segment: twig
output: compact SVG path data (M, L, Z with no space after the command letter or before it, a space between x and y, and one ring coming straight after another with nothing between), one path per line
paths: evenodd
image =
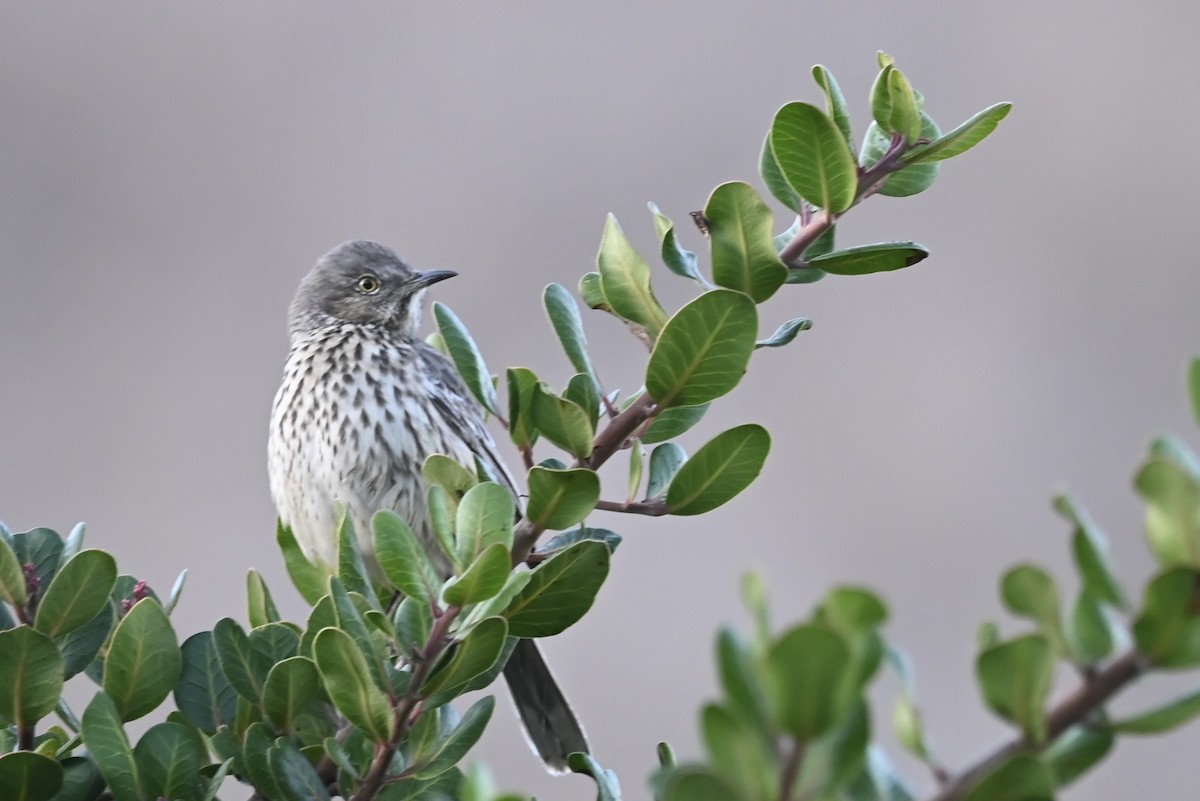
M655 500L619 502L602 500L597 502L595 509L603 511L609 511L652 516L661 516L667 513L666 504L661 498Z
M420 687L445 647L450 625L460 612L461 608L451 606L436 618L420 659L415 661L411 678L403 695L393 709L393 732L388 742L379 747L371 766L360 787L349 801L373 801L381 788L400 742L408 729L413 711L422 700L419 694Z
M779 253L780 260L791 269L803 266L803 254L819 237L835 224L840 215L824 210L812 217L808 207L803 207L799 216L802 225L796 234ZM878 191L888 176L907 166L899 160L910 149L900 134L894 134L888 149L880 159L869 168L859 170L857 189L851 208Z
M595 439L592 454L579 465L595 470L611 457L640 425L655 414L657 410L654 400L646 393L641 396L622 412L610 421Z
M789 753L782 772L781 777L779 796L779 801L791 801L793 790L805 755L805 742L796 738Z
M1148 665L1144 657L1133 649L1114 660L1052 709L1047 718L1047 739L1036 745L1021 737L1007 743L958 775L951 778L929 801L959 801L985 777L1017 755L1039 753L1049 746L1056 738L1103 706L1118 692L1147 669Z
M648 394L643 394L627 408L611 420L595 439L592 454L586 459L576 460L576 466L596 470L615 453L638 427L657 412L656 404ZM528 559L543 529L534 525L528 518L524 518L515 526L511 563L515 567Z

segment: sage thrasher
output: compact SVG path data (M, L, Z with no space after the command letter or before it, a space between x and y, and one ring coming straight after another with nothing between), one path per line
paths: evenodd
M485 426L483 412L446 357L417 337L425 287L456 275L446 270L414 271L385 246L366 241L348 241L322 257L302 281L289 310L290 350L273 408L268 448L271 491L279 515L312 561L335 566L334 503L343 501L370 573L377 579L383 577L373 553L371 518L380 509L392 509L410 525L441 572L449 576L450 564L439 548L425 509L426 486L421 467L429 454L447 454L474 472L476 456L517 496L515 485ZM520 640L503 671L528 738L549 769L563 772L569 752L589 750L582 730L533 640Z

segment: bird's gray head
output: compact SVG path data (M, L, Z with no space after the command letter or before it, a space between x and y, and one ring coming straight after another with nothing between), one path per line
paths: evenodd
M419 326L424 288L457 274L446 270L415 271L403 262L391 249L373 242L358 240L343 243L322 257L301 282L290 309L289 326L293 339L317 329L341 323L369 324L390 328L403 336L411 336Z

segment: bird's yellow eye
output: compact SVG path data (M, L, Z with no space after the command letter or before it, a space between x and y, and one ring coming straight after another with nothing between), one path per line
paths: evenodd
M380 287L380 281L376 276L367 274L360 277L357 282L357 290L365 294L372 294L378 291Z

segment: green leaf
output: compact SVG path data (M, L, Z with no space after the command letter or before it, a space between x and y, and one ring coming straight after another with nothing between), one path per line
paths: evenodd
M755 625L754 630L754 652L762 654L769 647L771 638L770 633L768 596L765 582L759 573L751 572L743 576L740 588L742 601Z
M1012 107L1011 103L1004 102L993 105L981 111L953 130L927 145L917 147L911 150L902 157L905 162L913 164L941 161L961 154L972 148L989 135L1008 114Z
M82 549L86 530L86 526L82 521L73 528L64 542L63 550L61 556L64 563L78 553Z
M1152 710L1132 717L1113 721L1108 727L1117 733L1141 735L1165 733L1188 723L1200 715L1200 691L1196 691Z
M133 751L126 735L116 706L110 697L102 691L96 693L82 715L82 739L91 757L96 763L116 801L142 801L143 795Z
M700 766L685 766L672 771L667 781L665 790L662 796L662 801L742 801L747 797L708 769Z
M1200 483L1200 458L1189 448L1177 439L1170 437L1158 437L1150 441L1149 456L1153 458L1158 458L1173 462Z
M922 245L909 242L893 242L860 246L834 252L813 258L810 264L828 273L840 275L859 275L900 269L914 265L925 259L930 254Z
M272 663L266 654L253 649L245 631L232 618L222 618L213 628L213 644L223 672L238 695L250 702L257 704L261 700L262 688Z
M810 796L822 790L827 793L849 782L862 773L867 763L867 754L870 737L870 721L866 703L862 698L855 698L830 731L808 745L800 774L798 795Z
M1154 578L1145 588L1143 611L1134 623L1133 631L1138 650L1155 665L1166 668L1190 667L1200 663L1200 617L1194 610L1200 578L1195 570L1178 567L1166 570Z
M1017 725L1033 743L1039 743L1046 738L1046 702L1053 680L1054 661L1053 650L1048 639L1038 633L1007 641L985 649L976 660L976 674L984 699L990 708L1001 717Z
M180 572L173 584L168 596L167 601L163 604L164 610L169 617L172 614L180 599L182 591L186 583L188 571L185 569Z
M608 573L609 565L609 549L603 542L585 540L577 543L553 556L532 573L529 581L504 612L508 622L510 635L518 637L540 637L558 634L578 621L591 606Z
M925 761L930 758L929 750L925 739L924 728L922 717L914 699L907 695L901 695L897 699L894 709L892 723L897 742L904 748L920 760Z
M342 583L349 590L360 594L369 599L376 609L380 606L367 571L358 540L358 535L349 516L347 507L340 501L335 501L334 508L337 566L337 575Z
M833 121L845 140L849 149L853 151L854 145L850 117L845 98L831 71L822 65L815 65L812 69L812 74L815 81L825 94L826 100L826 112Z
M889 174L878 189L879 194L892 197L905 197L915 195L926 190L935 182L940 170L940 164L934 163L910 164L905 167L902 161L896 170ZM873 121L866 131L858 159L864 169L874 166L891 148L893 140ZM937 124L927 113L920 112L921 137L925 139L935 139L941 135L941 130Z
M608 301L604 294L600 272L587 272L581 279L579 285L579 294L584 303L590 308L608 311L612 311Z
M26 583L21 564L6 538L0 537L0 599L15 607L20 608L24 607L27 601Z
M803 741L808 741L823 734L833 727L848 707L852 697L846 690L851 657L849 649L843 638L826 628L812 625L801 625L793 628L776 641L767 656L768 688L779 724L789 733Z
M525 368L508 368L506 375L509 403L509 432L511 440L518 448L528 448L536 442L538 434L533 418L532 408L535 392L540 382L533 372Z
M382 570L391 584L407 596L417 598L426 603L430 602L437 594L441 582L430 561L423 546L406 522L391 510L379 510L372 519L375 554Z
M64 771L56 760L43 754L26 751L19 751L0 755L0 797L10 801L49 801L55 797L64 783Z
M1141 469L1135 478L1135 486L1146 502L1146 536L1155 555L1162 566L1186 566L1200 569L1200 483L1186 470L1174 461L1161 458L1151 458Z
M650 458L646 497L650 499L655 499L665 495L673 479L687 459L687 455L684 449L676 443L668 442L653 449Z
M662 409L706 403L729 392L739 383L746 369L757 334L757 315L753 301L742 293L723 288L704 293L680 309L667 323L650 356L646 376L646 390Z
M440 332L446 344L451 358L468 389L486 410L496 416L500 416L497 396L489 372L479 351L467 328L450 308L436 301L433 305L434 315Z
M774 743L749 721L716 704L706 704L701 712L701 731L710 764L716 773L733 786L741 788L755 798L771 798L777 789L779 768L777 756L773 753Z
M285 797L280 801L329 801L330 796L324 782L318 775L312 765L298 749L282 738L269 748L266 756L270 771L276 778L279 789L283 791Z
M572 401L557 396L548 391L544 385L539 384L534 390L532 409L534 418L533 424L545 438L578 458L585 458L590 455L593 447L594 432L590 420L591 416L582 408Z
M709 225L713 278L717 285L740 291L748 295L757 303L762 303L773 295L786 280L787 268L780 262L773 243L773 215L754 189L743 182L727 182L717 187L709 197L704 213Z
M602 542L608 547L610 554L616 550L622 539L621 535L606 529L591 527L581 527L559 533L539 545L537 549L538 553L544 555L556 553L563 550L580 541L591 540Z
M1192 360L1189 366L1188 377L1188 385L1193 415L1200 424L1200 357Z
M508 489L497 484L487 482L475 486L464 495L458 509L456 519L456 555L460 564L469 565L485 548L500 542L507 550L512 548L512 528L516 512L513 499Z
M103 688L115 704L122 720L134 720L157 708L173 689L181 673L182 659L176 635L161 605L151 597L137 602L115 628L108 651L103 678Z
M887 91L890 97L890 118L884 126L885 130L901 134L907 144L912 145L921 135L921 118L915 94L910 83L900 70L892 68L887 77Z
M844 137L833 121L822 111L806 103L793 102L784 106L777 112L771 128L770 143L780 170L791 187L804 198L830 213L839 214L853 206L857 191L857 165Z
M27 626L23 625L0 632L0 705L0 726L15 725L18 729L31 727L55 709L61 694L64 680L62 662L57 648L48 636Z
M211 632L203 631L189 637L181 647L183 663L179 679L174 689L174 697L177 708L193 725L211 736L220 726L232 723L235 713L237 695L221 667Z
M594 377L595 373L589 356L586 337L578 307L569 291L560 284L550 283L544 290L543 301L549 319L572 365L577 372L586 374Z
M444 454L432 454L426 459L422 469L422 473L428 484L440 486L453 498L457 500L471 488L480 482L478 478L466 467L456 460Z
M626 496L627 502L633 502L638 498L644 476L645 460L645 448L640 439L636 439L629 445L629 462L628 485Z
M1107 658L1112 652L1115 644L1114 631L1116 624L1110 620L1100 601L1085 586L1077 596L1067 626L1067 640L1072 656L1081 664L1093 664Z
M1017 755L989 774L977 785L966 794L963 801L1053 801L1055 785L1053 777L1048 767L1035 757L1026 755Z
M1061 654L1067 652L1061 617L1061 605L1057 588L1052 577L1036 565L1024 564L1015 567L1006 572L1001 581L1001 598L1005 605L1013 614L1033 620Z
M392 717L390 704L382 692L374 683L364 655L349 634L334 628L325 628L318 633L314 641L314 656L327 692L334 705L349 722L362 729L378 743L386 742L391 735Z
M246 728L241 755L241 761L244 771L258 793L272 799L286 799L285 791L280 787L280 778L271 769L269 762L269 752L274 743L273 732L267 724L262 722L255 722Z
M798 213L805 207L805 201L788 182L780 167L773 148L771 132L768 130L761 149L759 170L764 184L772 195L787 208ZM776 250L780 249L778 241Z
M1060 495L1054 499L1054 508L1075 527L1072 536L1072 551L1075 564L1086 590L1100 600L1118 609L1128 609L1128 603L1109 561L1107 542L1103 534L1092 522L1086 512L1068 496Z
M89 801L100 798L106 788L104 780L94 762L89 758L77 756L63 757L59 762L63 771L63 783L58 795L54 796L55 801Z
M433 779L453 769L480 738L491 716L494 706L494 697L486 696L477 701L470 707L450 733L438 744L437 749L430 754L422 765L416 767L412 774L419 779Z
M309 561L300 547L291 529L280 521L277 525L277 542L282 552L288 574L297 590L306 602L311 605L316 603L325 593L327 571Z
M493 543L482 551L468 569L444 589L442 595L446 603L453 606L462 607L489 599L496 595L503 587L511 569L509 547L502 543Z
M765 679L760 674L758 665L752 656L749 648L739 635L729 627L722 627L718 632L716 646L718 673L730 710L750 723L757 731L769 731Z
M767 347L772 348L784 346L792 342L799 332L812 328L812 320L805 318L793 318L780 325L770 337L756 342L755 349Z
M411 656L418 656L428 639L432 628L432 611L428 602L419 600L412 596L407 596L401 602L393 616L393 624L396 631L396 642L405 653Z
M667 510L670 514L681 515L701 514L723 505L747 487L759 475L770 448L770 438L765 429L756 424L746 424L721 433L700 448L678 471L669 486L666 497Z
M45 588L52 582L61 563L65 543L55 531L40 526L25 532L12 535L11 545L19 563L25 565L33 565L34 570L39 586Z
M250 569L247 574L248 617L252 627L279 621L280 617L269 590L262 576L256 570Z
M455 525L454 520L457 514L458 501L448 494L443 488L436 486L430 486L428 491L426 507L431 527L438 543L449 560L453 562L455 558Z
M873 121L877 126L890 134L894 131L891 127L893 98L889 84L889 78L895 68L893 63L881 63L881 70L873 83L870 98L870 103Z
M116 619L115 605L110 600L92 620L61 638L58 643L63 659L64 678L68 679L91 666L108 638Z
M197 731L178 723L164 722L151 727L142 737L134 749L134 757L145 797L150 799L159 798L187 801L199 801L205 787L200 771L208 762L207 748Z
M1053 775L1055 784L1060 788L1072 783L1101 761L1111 749L1115 739L1111 731L1094 729L1090 726L1074 726L1058 737L1045 751L1043 761L1050 769Z
M605 769L589 754L581 752L576 752L568 755L568 768L574 773L587 775L593 778L597 786L597 801L621 801L621 792L616 774L611 770Z
M234 758L230 757L220 764L208 780L208 788L201 801L218 801L217 794L223 785L226 777L232 770L234 763Z
M365 621L354 598L335 577L331 577L329 583L330 591L338 628L351 637L364 657L377 687L384 688L388 687L388 680L375 645L375 640Z
M60 637L83 626L97 615L108 601L117 577L117 568L114 558L101 550L87 550L78 553L62 566L40 600L35 621L35 628L54 638Z
M839 586L831 590L821 604L817 616L820 621L827 623L840 632L851 634L872 632L886 622L888 613L887 607L878 596L867 590L850 586Z
M262 702L264 712L273 723L285 732L292 732L297 718L308 704L321 695L321 681L316 664L304 656L295 656L280 661L271 668L264 686Z
M594 431L598 421L601 408L601 393L600 388L593 377L585 373L578 373L571 377L566 388L563 393L563 397L583 409L588 418L591 429Z
M437 693L445 695L465 687L474 679L494 666L501 656L510 629L502 617L488 617L478 623L465 638L459 642L448 663L433 673L420 688L421 695L427 699Z
M684 433L700 421L709 408L709 402L693 406L680 406L664 410L657 414L641 439L644 444L652 444L672 439Z
M683 248L678 241L673 222L660 212L659 208L652 202L648 206L653 216L655 229L661 243L661 258L668 268L678 275L695 280L705 288L710 288L698 269L696 254Z
M599 499L600 489L599 476L593 471L585 468L562 470L553 470L541 467L534 467L528 473L529 497L527 516L530 522L542 529L565 529L579 522L593 510Z
M652 341L657 338L666 320L666 314L651 288L649 267L625 237L615 217L609 213L597 259L603 295L613 312L624 319L637 324L644 328Z

